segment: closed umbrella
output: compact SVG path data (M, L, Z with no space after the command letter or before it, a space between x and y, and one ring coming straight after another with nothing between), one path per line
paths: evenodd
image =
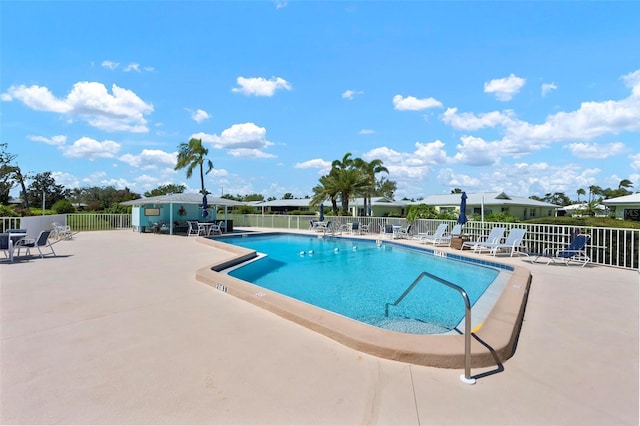
M462 192L461 198L460 209L460 213L458 217L457 223L464 225L468 220L467 221L466 212L466 203L467 197L466 192Z
M324 208L323 204L320 204L319 219L320 222L324 222Z
M202 215L204 218L208 217L209 213L207 209L208 209L208 205L207 196L206 194L203 195L202 204Z

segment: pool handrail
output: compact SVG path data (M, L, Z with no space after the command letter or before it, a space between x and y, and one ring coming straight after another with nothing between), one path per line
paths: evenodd
M421 273L394 303L385 303L385 316L388 317L389 306L397 306L415 287L424 277L428 277L439 283L449 287L459 292L463 298L465 303L465 328L464 332L465 338L465 370L464 374L460 376L460 380L467 384L475 384L475 379L470 376L471 362L471 305L467 293L463 288L440 277L425 271Z

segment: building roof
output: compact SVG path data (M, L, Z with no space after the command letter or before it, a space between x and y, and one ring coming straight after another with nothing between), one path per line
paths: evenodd
M629 195L603 200L602 203L606 205L631 204L640 204L640 193L635 193Z
M505 205L520 206L543 207L548 207L555 208L560 206L554 204L531 199L525 197L511 196L503 192L497 192L493 193L467 193L467 205ZM459 206L461 201L461 194L458 193L454 194L446 194L429 196L422 200L410 203L413 204L422 204L445 207L450 206Z
M153 204L194 204L198 205L202 204L203 195L199 193L177 193L137 199L120 203L120 204L125 205L137 206ZM214 197L208 194L207 199L207 203L212 206L236 206L245 205L245 203L219 197Z

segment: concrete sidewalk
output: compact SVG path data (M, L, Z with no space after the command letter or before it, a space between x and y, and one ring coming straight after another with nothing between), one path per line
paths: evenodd
M5 424L378 424L415 425L419 424L638 425L639 272L595 266L532 265L521 259L501 258L532 270L533 280L517 351L501 368L473 369L478 384L467 386L458 379L462 371L412 365L378 358L355 351L307 329L194 280L196 269L227 257L226 253L186 237L135 233L128 231L83 232L53 245L58 256L0 265L0 423Z

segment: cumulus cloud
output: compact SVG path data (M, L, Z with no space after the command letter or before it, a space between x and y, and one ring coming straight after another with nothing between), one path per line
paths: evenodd
M616 143L602 144L574 143L566 145L565 148L569 149L574 156L582 158L604 159L613 156L623 154L626 149L625 144L618 142L614 142Z
M212 117L205 111L201 109L197 109L196 111L192 111L191 116L191 118L195 121L199 123L208 119Z
M352 100L356 97L355 96L363 94L364 92L361 91L347 90L346 91L342 93L341 97L344 99Z
M28 86L23 85L10 87L2 100L18 100L34 110L61 113L73 118L82 119L92 126L107 131L125 131L137 133L148 132L144 115L153 112L153 105L145 102L132 91L113 84L111 94L103 84L95 82L79 82L74 84L71 90L65 98L56 98L48 88L36 85Z
M226 150L230 155L238 157L269 158L275 157L274 155L263 152L263 150L274 144L266 139L266 128L257 126L253 123L249 122L248 123L234 124L230 128L226 129L219 135L214 134L198 133L191 136L200 139L204 142L212 143L215 148Z
M631 167L635 170L640 170L640 154L636 154L629 156L629 157L631 161Z
M396 151L388 147L379 147L371 150L363 154L362 158L368 161L375 159L379 159L383 161L383 165L389 170L389 174L393 176L399 183L408 180L420 180L425 178L433 166L444 164L448 161L445 149L445 144L441 141L438 140L426 143L416 142L414 151L406 153Z
M458 152L454 156L454 161L464 164L476 166L491 166L500 162L501 150L499 143L495 142L488 142L479 137L465 136L460 139L462 143L457 145Z
M169 153L159 150L144 149L139 155L125 154L119 157L119 160L128 164L133 167L139 168L145 170L161 168L174 168L177 161L177 152Z
M541 93L542 97L546 96L550 91L558 89L556 84L552 82L553 83L543 83L541 87Z
M487 127L492 128L499 126L507 126L514 122L515 118L513 112L509 110L501 112L495 111L487 113L473 114L475 113L458 113L456 108L448 108L442 116L442 121L456 129L467 130L476 130Z
M120 149L120 144L110 140L106 140L101 142L87 137L82 137L69 146L61 147L64 156L74 158L84 158L92 161L98 158L113 158Z
M432 97L428 98L419 99L412 96L404 97L400 95L395 95L392 100L395 110L406 111L415 111L438 107L442 107L442 103Z
M516 76L514 74L510 74L510 76L505 78L495 79L484 83L484 93L494 93L497 99L501 101L510 101L514 95L518 93L525 84L526 80Z
M289 82L279 77L273 77L268 80L262 77L253 78L237 77L237 84L241 87L232 88L232 92L244 94L244 95L265 96L271 97L275 94L276 90L282 89L287 90L293 89Z
M302 169L306 169L313 168L318 169L321 174L327 173L331 168L332 162L328 161L318 158L312 159L307 161L294 164L294 168Z
M358 133L362 135L367 135L376 133L375 132L375 131L371 129L361 129Z
M50 138L49 138L42 136L28 136L29 139L36 142L42 142L46 144L51 145L58 146L63 145L66 143L67 137L63 135L57 135Z

